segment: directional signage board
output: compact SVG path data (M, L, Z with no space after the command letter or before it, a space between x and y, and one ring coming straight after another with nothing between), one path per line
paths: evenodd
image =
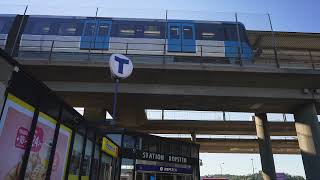
M131 60L125 56L120 54L112 54L110 57L109 64L112 75L117 78L124 79L130 76L133 70L133 65Z

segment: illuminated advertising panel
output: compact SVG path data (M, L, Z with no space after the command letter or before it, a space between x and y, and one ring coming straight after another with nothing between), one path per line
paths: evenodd
M22 162L22 158L24 154L27 143L27 139L29 131L31 125L34 112L34 108L16 97L10 94L9 94L6 101L1 118L0 125L0 145L1 149L0 164L0 179L18 179L19 174Z
M118 146L108 139L109 138L103 137L102 142L102 151L103 151L113 157L118 157Z

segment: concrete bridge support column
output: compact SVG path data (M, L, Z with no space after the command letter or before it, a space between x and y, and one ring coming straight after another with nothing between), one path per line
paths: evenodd
M320 131L315 104L309 104L301 107L294 113L296 130L300 149L304 166L306 176L307 180L320 179Z
M276 175L274 161L271 144L269 132L267 117L266 113L259 113L255 114L255 121L257 134L259 145L259 150L262 167L263 175L263 179L266 180L274 180L276 179Z
M100 122L98 121L103 122L106 118L106 109L102 108L86 107L84 109L84 117L89 121L96 122Z

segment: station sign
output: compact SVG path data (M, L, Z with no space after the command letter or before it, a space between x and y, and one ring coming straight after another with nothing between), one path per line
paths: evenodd
M116 158L117 156L118 158L118 153L119 149L117 145L112 142L112 141L105 137L103 137L102 142L102 148L101 148L103 152L104 152L111 156Z
M139 171L157 172L164 173L184 174L193 174L193 172L192 168L185 168L175 167L161 166L149 165L141 164L137 164L136 166L136 170Z
M133 159L137 159L153 161L157 161L173 163L184 164L198 164L199 162L200 161L196 158L194 158L179 156L164 154L157 153L151 152L143 151L136 149L126 148L124 148L122 149L123 153L122 153L125 158Z
M131 60L127 57L121 54L113 54L110 56L109 63L109 64L112 76L116 78L123 79L127 78L128 77L132 74L133 68L133 64Z

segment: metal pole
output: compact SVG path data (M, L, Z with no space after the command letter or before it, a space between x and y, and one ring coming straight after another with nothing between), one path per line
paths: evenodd
M252 172L255 180L255 176L254 173L255 175L254 170L254 166L253 159L251 159L252 163L252 170L254 172Z
M237 30L238 41L239 47L237 48L238 50L238 55L240 66L244 65L243 64L242 62L242 58L241 55L242 57L242 52L243 52L241 39L240 34L240 30L239 26L237 13L235 13L235 17Z
M49 59L49 64L51 64L52 52L53 51L54 43L55 41L53 39L51 46L49 57L48 61Z
M168 11L166 8L165 21L165 38L164 49L163 64L165 64L166 56L166 49L167 43L168 29Z
M16 44L18 40L19 35L21 30L22 25L24 21L26 13L28 9L28 5L27 5L24 12L22 19L19 25L18 31L14 41L13 48L11 50L10 56L13 56L14 51L16 48Z
M91 54L92 40L93 39L94 39L93 44L94 47L95 45L95 41L96 37L95 39L96 35L96 29L98 28L97 24L98 26L97 20L98 10L98 6L96 9L95 18L95 22L94 29L92 33L92 38L90 39L89 50L88 58L90 61Z
M220 174L222 178L222 165L225 163L220 163Z
M287 122L287 118L285 112L283 115L284 122Z
M116 114L117 100L118 88L119 84L119 80L117 77L115 80L115 86L114 97L113 112L112 116L113 120L112 121L112 125L115 125L116 121Z
M311 50L308 50L309 55L311 63L312 63L312 67L314 71L315 69L315 64L314 64L312 55Z
M269 21L272 34L273 43L274 49L275 58L276 62L278 68L280 68L280 66L277 53L277 49L276 45L275 34L274 32L272 23L270 14L269 13L267 14L268 16Z

